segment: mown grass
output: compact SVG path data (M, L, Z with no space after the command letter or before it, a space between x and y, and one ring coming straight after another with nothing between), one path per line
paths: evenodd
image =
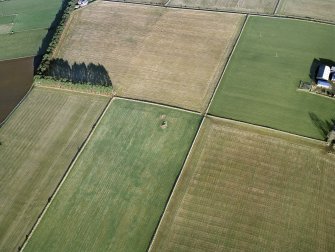
M334 195L335 189L335 155L327 153L324 146L318 142L270 130L215 118L207 118L188 162L185 166L157 233L150 251L292 251L335 251L335 199Z
M112 96L114 95L114 92L112 86L105 86L97 85L90 83L74 83L66 81L59 81L51 79L46 78L41 78L37 76L35 76L34 86L42 86L47 87L56 88L81 92L101 95Z
M48 28L54 19L57 12L62 4L62 0L12 0L0 2L0 15L6 16L15 14L14 25L13 32L18 32L28 30L42 28Z
M41 45L42 40L43 40L47 33L47 29L37 29L39 30L34 30L21 32L12 34L0 34L0 60L17 58L31 56L35 56L39 50Z
M0 251L16 251L22 243L57 185L100 114L107 103L108 98L89 95L76 94L39 88L34 88L23 103L19 107L10 118L0 129L0 247Z
M25 251L145 251L155 230L176 177L179 172L199 124L200 116L190 113L153 105L116 99L112 103L61 188L27 245ZM167 120L167 128L161 128L162 120Z
M221 82L209 112L219 116L248 122L318 139L324 139L325 135L322 129L335 118L335 100L296 91L300 80L309 80L310 68L314 59L320 58L334 60L335 56L335 26L302 21L275 18L259 17L250 17Z
M13 25L12 25L10 30L7 30L7 34L0 34L0 60L19 57L32 56L36 54L41 46L43 39L47 33L47 30L55 19L56 15L62 4L62 0L13 0L7 1L0 2L0 16L8 16L12 18ZM14 35L10 33L14 31Z

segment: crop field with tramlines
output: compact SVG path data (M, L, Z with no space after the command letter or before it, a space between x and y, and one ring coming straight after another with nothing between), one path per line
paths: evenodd
M335 119L335 104L334 100L304 92L297 92L300 80L306 81L310 80L313 61L321 59L330 60L335 59L335 26L305 21L286 19L263 17L250 17L247 22L234 53L223 77L210 109L210 113L215 115L265 126L293 133L323 140L326 136L325 131L330 129L324 125L332 124Z
M196 146L184 168L157 232L150 251L333 251L335 247L335 198L334 194L335 180L335 156L324 151L324 146L317 142L253 126L215 118L207 118L196 142Z
M167 0L125 0L127 1L121 0L115 0L115 2L127 2L138 3L147 4L162 5L166 4L169 1Z
M23 241L58 183L98 117L107 103L108 99L90 95L72 94L41 88L35 88L4 125L0 129L0 216L0 251L16 251Z
M261 0L170 0L168 3L169 6L175 6L195 8L204 9L220 10L224 10L241 12L264 13L273 13L277 2L277 0L265 0L267 1Z
M199 111L203 111L206 107L218 81L224 65L239 32L244 19L244 15L224 13L213 13L129 4L98 1L74 13L64 32L62 40L54 54L54 58L60 58L71 65L77 62L100 64L104 66L109 74L117 95L153 101Z
M41 251L70 252L74 251L161 252L245 251L322 252L335 251L335 35L334 0L28 0L0 0L0 70L0 251L36 252Z
M195 114L159 106L116 99L112 103L70 173L27 246L25 251L145 251L149 244L177 175L181 168L200 121L200 116Z
M334 12L330 10L333 9L335 5L335 0L317 0L319 1L311 0L301 0L297 1L287 0L281 0L278 10L278 14L285 15L305 17L335 22Z

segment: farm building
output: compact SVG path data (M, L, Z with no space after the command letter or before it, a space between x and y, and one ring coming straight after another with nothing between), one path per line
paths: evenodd
M317 85L317 87L325 89L330 89L328 90L332 89L332 86L328 81L324 80L318 80Z
M75 8L78 8L86 6L88 4L88 0L78 0L77 4L76 4Z
M327 81L329 80L330 72L331 72L331 68L329 66L325 65L320 65L317 75L316 79L318 80L322 80Z
M330 79L332 83L335 83L335 71L332 75L331 79Z

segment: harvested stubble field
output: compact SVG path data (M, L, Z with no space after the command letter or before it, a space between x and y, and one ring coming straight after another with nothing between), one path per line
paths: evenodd
M39 88L34 88L25 100L6 123L0 129L0 158L1 162L0 179L0 251L16 251L22 243L45 205L49 197L54 190L73 158L107 103L108 99L89 95L83 95Z
M53 57L66 59L72 64L79 62L101 64L108 70L110 77L118 95L147 100L163 103L199 111L204 110L214 89L232 46L243 22L243 15L222 13L211 13L188 10L170 9L158 7L109 2L96 2L74 13L67 27L62 39Z
M125 2L139 3L146 4L152 4L163 5L169 1L167 0L126 0ZM124 0L114 0L112 1L124 2Z
M335 22L334 8L335 4L335 0L301 0L297 1L287 0L281 0L278 10L278 14L284 15L297 16L313 18L320 20L323 20Z
M216 118L209 117L205 121L194 150L181 175L152 245L151 251L334 251L335 247L335 155L327 153L321 143L274 131Z
M210 113L219 116L252 123L269 127L300 135L306 136L323 140L335 118L335 101L329 98L297 91L300 80L309 81L312 63L316 60L325 59L331 60L335 59L335 26L304 21L276 18L260 17L252 16L248 20L235 51L227 68L210 108Z
M170 0L168 3L169 6L178 6L203 9L215 9L222 10L239 11L243 12L262 13L271 13L274 11L277 1L278 0L265 0L267 1L261 0Z
M25 251L145 251L149 244L177 175L180 170L200 122L201 117L195 114L154 105L115 99L112 103L59 191L27 245ZM162 127L163 120L167 120L167 125Z

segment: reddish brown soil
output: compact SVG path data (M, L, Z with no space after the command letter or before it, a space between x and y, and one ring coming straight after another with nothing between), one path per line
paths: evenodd
M30 58L25 58L12 60L0 61L0 124L5 119L25 95L31 86L33 81L33 57L28 57Z

